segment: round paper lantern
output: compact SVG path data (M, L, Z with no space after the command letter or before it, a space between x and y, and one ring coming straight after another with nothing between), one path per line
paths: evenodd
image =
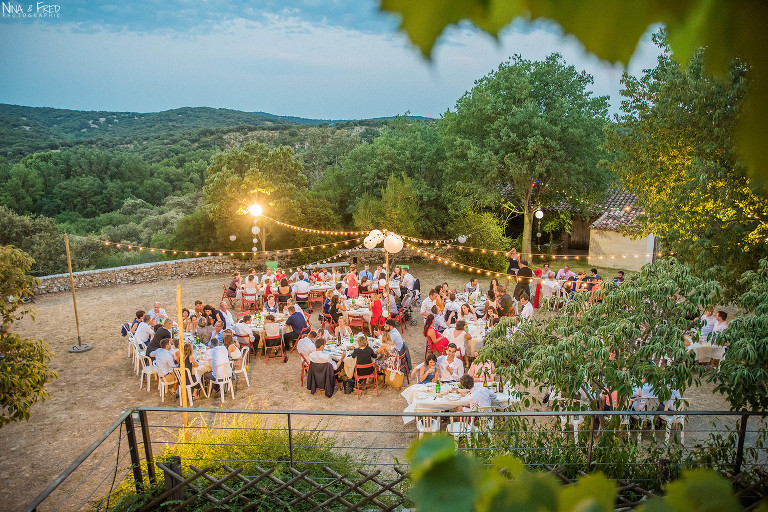
M254 252L257 252L258 248L255 246L250 249Z
M230 235L229 237L230 241L235 241L237 237L235 236L237 235Z
M403 240L397 235L393 234L389 234L384 240L384 248L390 253L397 253L401 251L403 247Z
M254 235L259 233L259 228L255 226L253 227L252 227L251 231Z
M371 239L375 241L375 244L381 243L384 239L385 237L383 232L377 229L375 229L370 232L369 237L371 237Z
M541 210L537 210L535 213L535 217L538 219L542 219L544 215L544 212Z
M254 244L258 242L258 238L253 238L252 241Z
M368 249L372 249L377 246L377 242L371 238L370 234L369 236L364 239L364 246Z
M466 242L467 238L465 235L460 235L458 238L458 242L463 244L464 243Z

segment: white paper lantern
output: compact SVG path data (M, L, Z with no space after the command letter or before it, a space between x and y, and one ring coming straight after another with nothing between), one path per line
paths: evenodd
M544 212L541 210L537 210L535 213L535 217L538 219L542 219L544 215Z
M369 237L376 242L374 243L376 244L381 243L384 239L385 237L383 232L377 229L375 229L370 232Z
M254 235L259 233L259 228L255 226L253 227L252 227L251 231Z
M255 246L250 249L254 252L257 252L258 248Z
M229 237L230 241L235 241L237 237L235 236L237 235L230 235Z
M259 241L258 238L253 238L252 241L253 243L257 243Z
M467 241L467 237L464 235L460 235L458 238L458 242L463 244L464 243Z
M401 251L403 247L403 240L397 235L390 233L384 240L384 248L390 253L397 253Z
M377 243L370 235L364 239L364 246L368 249L373 249L377 244Z

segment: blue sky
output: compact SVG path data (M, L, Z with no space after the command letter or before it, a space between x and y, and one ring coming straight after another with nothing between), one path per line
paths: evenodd
M516 52L529 59L540 59L553 52L561 52L567 62L595 76L594 93L611 97L612 111L618 111L621 68L589 56L575 39L563 35L556 25L515 22L505 30L498 41L468 25L450 28L438 42L431 62L425 60L397 29L398 18L379 12L377 0L342 1L308 0L302 2L206 0L195 2L181 0L123 1L48 0L58 17L12 17L5 8L0 22L0 103L79 109L147 112L186 106L210 106L323 119L345 119L390 116L410 111L414 115L437 117L454 106L456 100L480 78ZM628 70L632 73L654 66L657 52L647 37L641 42ZM4 7L12 4L14 12L34 12L38 2L3 1Z

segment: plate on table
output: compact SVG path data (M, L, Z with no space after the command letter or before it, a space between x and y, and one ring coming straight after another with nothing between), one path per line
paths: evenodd
M449 393L451 394L446 395L446 398L451 401L457 401L461 399L460 395L453 393Z

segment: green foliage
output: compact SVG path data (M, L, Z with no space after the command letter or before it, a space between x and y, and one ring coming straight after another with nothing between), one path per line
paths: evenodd
M758 271L746 271L742 277L747 289L737 301L745 313L731 320L726 330L719 335L716 343L728 345L727 357L720 363L719 371L709 375L709 380L716 383L715 390L726 396L732 410L765 410L768 406L768 328L768 259L760 260Z
M58 231L53 221L49 218L37 216L32 217L17 215L5 207L0 206L0 245L15 245L28 254L34 261L31 267L31 274L36 275L48 275L62 272L66 265L63 237Z
M730 60L738 56L750 67L754 83L745 102L743 114L736 128L739 138L739 149L753 176L764 185L768 182L768 159L765 154L766 136L762 126L768 114L768 103L764 101L768 94L768 44L762 34L768 22L768 10L762 2L721 2L702 0L627 2L602 1L587 8L580 3L561 0L522 0L512 3L505 0L474 0L458 3L448 0L428 0L417 2L402 0L383 0L380 9L402 15L401 28L425 55L429 55L437 38L447 26L467 19L483 30L495 36L517 16L529 19L547 18L560 24L564 31L577 37L588 50L603 59L627 65L640 37L652 25L662 23L667 27L671 46L679 62L687 62L700 47L710 48L706 61L715 74L726 75Z
M23 338L15 333L11 332L12 323L31 312L23 301L32 296L32 288L39 281L28 274L34 262L26 253L14 247L8 246L0 246L0 312L3 316L0 331L0 427L12 422L30 418L32 404L45 399L49 396L43 387L58 375L46 366L52 355L48 345L40 340Z
M339 160L360 144L360 137L356 132L348 130L314 127L306 130L304 134L306 149L297 152L297 159L302 163L304 172L311 186L323 180L328 167L338 164Z
M631 396L633 389L647 382L660 400L668 400L673 390L683 392L698 380L699 370L692 355L685 349L683 335L690 327L689 317L698 316L700 309L711 303L718 293L717 283L693 277L689 268L672 258L645 265L639 274L630 278L620 288L607 282L603 302L588 304L590 293L579 293L564 305L556 315L542 316L520 324L508 340L506 324L492 330L479 354L480 358L489 358L494 362L502 379L522 388L538 387L540 391L546 386L561 393L567 407L572 399L581 399L590 410L602 409L600 394L605 390L617 391L621 401ZM672 362L664 367L649 362L667 356ZM545 307L556 306L554 300Z
M457 101L456 112L446 112L441 125L447 157L446 180L453 195L461 195L484 206L503 206L524 218L522 253L530 253L533 214L537 209L559 203L567 198L565 192L579 191L581 197L592 196L598 198L607 191L610 173L598 167L603 127L607 118L607 97L593 97L586 87L593 83L592 76L566 65L560 54L552 54L543 61L531 62L518 55L475 83L474 88Z
M419 236L419 220L420 212L414 180L403 173L399 176L390 175L380 199L370 194L364 194L357 203L353 218L357 230L363 230L383 227L397 233L409 236Z
M507 267L507 260L504 255L512 246L510 239L504 235L506 225L490 212L479 212L469 209L458 215L454 222L455 233L473 234L468 238L467 245L472 246L478 246L489 249L497 249L500 253L495 255L491 252L483 253L479 251L470 252L465 250L454 251L451 257L457 261L477 267L505 272Z
M768 220L768 197L764 191L753 187L746 169L738 160L733 138L736 121L743 111L742 100L747 88L744 64L734 63L727 80L715 80L704 73L704 59L708 49L695 54L685 69L666 53L658 57L658 64L638 79L626 74L622 80L625 86L623 108L626 113L608 133L607 146L614 156L609 165L620 178L624 187L638 196L638 202L646 214L638 217L639 234L654 233L666 248L676 253L700 275L720 280L733 296L739 292L738 281L743 271L753 268L758 259L768 256ZM657 34L654 39L663 48L667 48L662 34Z

